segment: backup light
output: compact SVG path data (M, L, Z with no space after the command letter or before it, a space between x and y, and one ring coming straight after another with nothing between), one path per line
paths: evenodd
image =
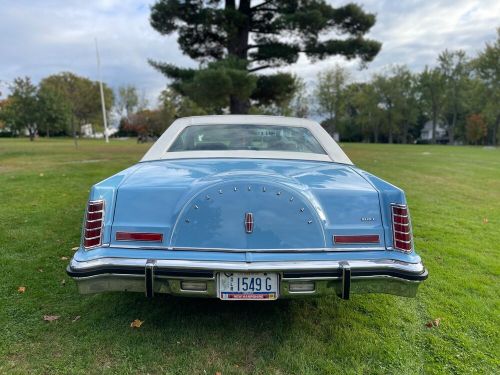
M87 207L85 218L84 234L83 239L83 244L85 249L89 249L97 247L102 244L102 231L104 215L104 211L105 205L104 200L97 200L93 201L89 201Z
M196 281L181 281L181 288L182 290L191 291L205 291L207 290L207 286L206 282Z
M315 290L315 286L314 282L310 281L311 282L307 282L303 281L305 282L290 282L289 285L289 291L292 292L311 292Z
M408 209L406 205L392 204L391 207L392 212L393 240L393 245L394 249L408 253L412 251L412 235L410 219Z

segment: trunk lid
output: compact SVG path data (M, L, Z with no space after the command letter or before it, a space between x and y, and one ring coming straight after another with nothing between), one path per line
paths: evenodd
M114 214L111 239L112 243L120 246L124 243L115 239L117 231L144 232L156 232L164 234L162 244L127 243L131 246L152 246L178 249L255 251L274 250L318 250L345 247L362 248L362 245L338 245L333 242L333 235L379 235L380 242L371 246L383 246L383 233L378 194L371 184L348 166L334 163L264 159L219 159L188 160L145 162L124 180L118 190ZM253 225L249 232L248 221Z

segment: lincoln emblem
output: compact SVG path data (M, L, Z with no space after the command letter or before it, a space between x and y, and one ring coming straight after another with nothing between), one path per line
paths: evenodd
M245 223L244 221L246 233L252 233L253 231L254 223L253 214L248 212L246 213L245 214Z

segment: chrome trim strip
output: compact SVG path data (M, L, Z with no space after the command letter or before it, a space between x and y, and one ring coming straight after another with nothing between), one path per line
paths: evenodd
M393 214L393 216L403 217L404 218L408 218L408 215L405 215Z
M395 239L395 241L406 243L411 243L412 241L411 240L407 241L403 240ZM408 234L407 232L406 234Z
M90 240L102 237L99 235L100 236L90 237L85 237L86 240ZM95 245L98 246L100 245Z
M99 219L93 220L86 220L87 223L91 223L99 221L103 221L103 218Z
M410 232L406 232L398 231L395 230L394 232L396 233L405 234L410 234Z
M384 246L369 247L343 247L321 248L308 248L286 249L242 249L220 248L205 248L183 247L155 246L135 246L123 244L115 245L117 244L111 244L108 248L133 249L137 250L180 251L228 252L266 252L270 253L277 252L275 253L288 252L341 252L364 251L383 251L387 250Z
M268 262L253 262L249 263L243 262L210 261L180 260L172 260L156 259L156 269L166 268L171 269L205 270L222 271L237 271L250 272L273 271L277 272L282 271L314 271L339 269L343 261L290 261ZM399 271L411 274L418 275L422 274L425 270L422 262L412 263L390 259L385 259L381 260L350 260L349 263L352 271ZM137 267L144 268L148 259L142 258L122 258L104 257L81 262L72 259L70 263L71 270L76 272L80 271L83 272L104 267L119 268L132 268Z

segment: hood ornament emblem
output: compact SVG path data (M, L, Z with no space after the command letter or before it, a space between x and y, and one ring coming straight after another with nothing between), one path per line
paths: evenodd
M247 212L246 214L245 212L245 218L244 222L245 228L246 233L250 233L249 234L253 232L254 224L253 214L251 212Z

